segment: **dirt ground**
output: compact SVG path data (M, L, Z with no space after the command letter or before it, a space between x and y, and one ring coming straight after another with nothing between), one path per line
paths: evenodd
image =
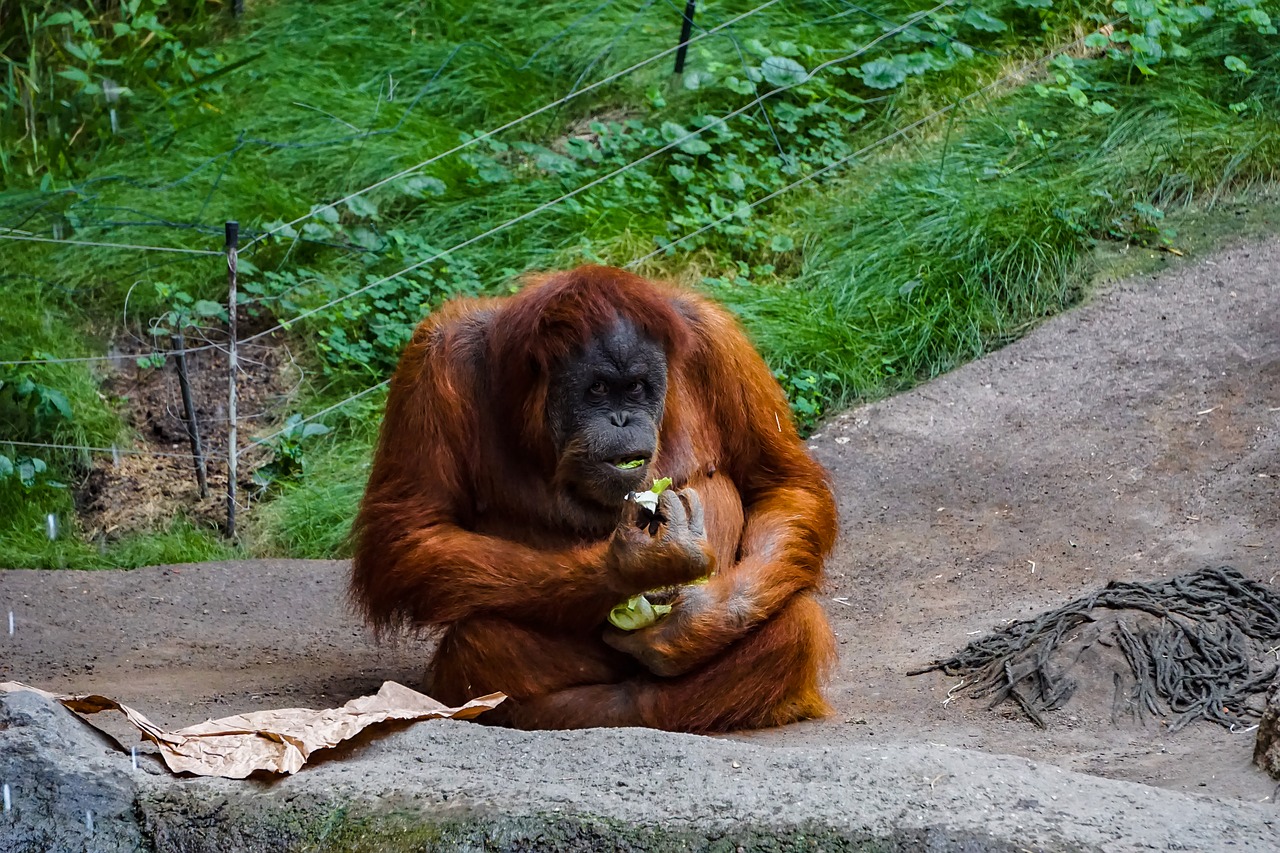
M834 475L843 529L823 596L840 640L841 657L830 690L837 712L829 719L739 737L765 745L934 744L1021 756L1114 779L1255 802L1271 799L1276 785L1250 763L1253 735L1198 722L1173 735L1157 720L1113 726L1108 703L1086 690L1039 729L1014 710L947 693L958 681L936 673L908 678L906 671L953 652L982 632L1051 608L1114 579L1146 580L1225 563L1269 585L1280 575L1280 242L1269 239L1103 288L1087 305L1046 323L1020 342L900 396L838 415L811 439L812 450ZM418 640L377 647L344 602L345 563L258 560L112 573L0 571L0 680L15 679L57 691L103 693L135 706L161 724L190 724L214 716L261 708L336 705L389 679L419 684L428 647ZM15 615L12 636L2 624L8 609Z
M74 486L79 523L86 539L105 544L131 533L161 529L174 517L174 506L184 506L187 516L198 523L219 526L225 522L227 427L227 372L223 330L213 329L214 339L192 337L185 345L194 349L212 343L216 348L194 351L187 356L189 382L208 484L206 497L200 497L192 458L182 456L193 452L188 433L176 365L171 357L161 368L142 368L136 360L157 349L139 335L120 334L113 345L114 359L102 383L103 394L117 402L141 450L170 455L120 454L118 458L97 456L85 478ZM245 347L237 391L240 421L246 422L237 444L241 447L239 484L242 494L255 494L252 472L272 456L266 448L245 441L257 431L278 429L303 374L280 335L272 335ZM248 334L260 320L246 317Z

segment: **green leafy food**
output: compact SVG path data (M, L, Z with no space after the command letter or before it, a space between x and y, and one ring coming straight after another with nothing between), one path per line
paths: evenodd
M644 492L631 494L630 499L651 513L656 512L659 495L670 487L672 481L670 477L664 477L654 482L651 488Z
M648 601L644 594L634 596L627 601L613 608L609 615L608 620L613 626L625 631L632 631L651 626L664 616L671 612L671 605L655 605Z

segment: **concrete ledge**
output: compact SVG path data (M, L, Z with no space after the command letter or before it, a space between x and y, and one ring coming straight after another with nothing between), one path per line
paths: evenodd
M1082 775L1028 760L928 745L857 747L785 747L640 730L523 733L443 720L363 738L289 778L239 781L171 777L148 758L139 771L70 713L31 694L15 694L0 705L0 774L14 787L14 808L0 817L0 851L152 849L158 851L428 850L665 851L935 850L942 851L1217 849L1256 850L1280 848L1274 812L1270 807L1201 797ZM84 812L97 808L93 836L87 834Z

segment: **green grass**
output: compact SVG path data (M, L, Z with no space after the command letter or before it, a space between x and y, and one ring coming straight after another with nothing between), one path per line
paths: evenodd
M1142 245L1183 244L1168 226L1177 213L1276 179L1280 166L1280 128L1273 62L1266 79L1255 80L1247 92L1225 91L1212 70L1187 64L1137 87L1112 92L1116 114L1096 117L1025 89L968 115L909 154L880 160L873 184L863 169L800 209L808 244L795 282L775 287L721 287L718 292L744 316L770 360L790 370L805 369L833 375L829 391L842 402L891 393L943 372L1023 334L1031 325L1076 301L1092 272L1098 238ZM1254 118L1241 117L1227 107L1244 94L1258 99Z
M107 568L134 568L143 566L226 559L236 554L238 550L224 542L211 530L196 526L179 513L162 529L133 534L109 544L84 542L75 526L75 516L70 496L65 490L39 489L33 493L4 487L0 492L0 567L17 567L94 569ZM49 513L56 518L55 538L49 538Z
M325 558L349 555L349 538L350 526L367 478L372 448L371 436L367 434L328 445L308 453L307 462L312 475L283 486L279 494L261 505L254 514L251 536L254 552L265 555L282 554L307 558Z
M236 218L248 230L267 221L293 219L318 201L334 199L455 146L461 135L497 125L675 44L680 12L669 3L433 3L414 5L382 1L330 5L321 19L308 4L294 1L251 6L237 38L220 45L228 62L247 62L206 99L155 109L123 110L121 140L93 161L89 174L52 181L52 192L12 192L7 204L36 211L23 226L40 233L67 217L77 223L77 237L220 249L221 222ZM862 6L879 17L855 14L844 1L819 0L773 7L690 49L689 67L730 75L752 59L752 39L804 45L808 66L844 54L918 7L883 1ZM436 247L447 246L560 194L562 181L548 178L486 185L460 157L450 157L428 169L449 188L441 198L419 199L393 186L372 194L379 228L403 227ZM136 255L17 245L10 253L19 269L57 265L61 285L77 294L76 306L113 317L140 276L129 304L144 315L163 309L145 279L159 279L212 296L220 291L217 259L162 258L152 267L117 276L114 271L140 265ZM661 208L615 204L604 192L581 206L565 205L476 248L472 259L490 285L507 274L558 259L587 241L610 240L625 228L661 234L667 221ZM554 140L587 116L652 114L681 121L703 114L722 114L745 99L719 88L688 90L671 82L669 56L503 134L503 142ZM264 267L318 265L328 273L364 271L361 255L305 243L250 258ZM707 5L698 23L710 27L759 5L736 0ZM756 116L750 133L785 147L787 134ZM938 83L960 89L967 75L956 72ZM980 32L967 31L972 40L993 40ZM656 111L655 97L670 103Z
M814 66L842 56L928 4L785 1L690 50L689 69L712 76L693 88L670 78L670 57L426 169L434 185L394 182L286 239L264 244L243 256L243 282L265 326L417 263L423 267L292 327L291 347L308 377L290 411L312 412L385 378L416 319L451 295L504 291L521 270L595 260L626 263L673 237L712 224L706 234L646 263L643 270L705 286L739 312L807 419L832 406L905 388L1012 339L1082 296L1103 245L1178 246L1181 214L1273 179L1280 159L1280 71L1273 39L1226 22L1188 36L1189 54L1144 77L1122 56L1065 70L1033 72L1032 81L1061 88L1078 83L1117 111L1099 115L1029 86L974 100L842 169L722 223L719 217L996 80L1022 62L1089 30L1102 7L1060 3L1045 11L996 0L984 6L1010 24L1000 33L948 17L947 33L975 47L970 57L942 39L928 56L947 60L889 90L869 89L856 79L863 64L920 50L919 31L840 63L705 136L708 150L670 151L473 246L426 263L435 253L599 178L674 138L668 126L693 127L748 100L732 83L771 54ZM249 16L210 43L223 62L244 64L195 96L139 97L121 108L121 133L69 170L25 180L9 175L0 198L0 225L49 234L56 226L84 239L217 249L223 220L238 219L247 236L449 149L465 134L491 128L674 44L683 3L334 3L321 15L301 0L249 4ZM109 339L172 307L156 283L203 298L224 296L223 259L7 242L0 249L0 359L101 353ZM363 481L379 409L367 399L325 418L335 431L305 446L306 472L255 500L238 554L341 555ZM91 566L170 562L232 553L216 534L185 522L99 548L44 536L46 513L72 514L68 490L0 483L0 565ZM115 402L102 399L91 367L65 364L26 372L67 395L75 417L39 428L0 421L0 436L101 446L125 440ZM700 3L699 24L713 27L757 2ZM50 465L69 482L85 464L75 453L50 453ZM1246 58L1249 72L1227 72L1225 55ZM588 134L599 142L575 147L565 139Z

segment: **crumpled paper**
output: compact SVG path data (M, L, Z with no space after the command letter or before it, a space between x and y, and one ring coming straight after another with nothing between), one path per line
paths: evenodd
M259 711L208 721L173 732L164 731L134 709L101 695L58 695L17 682L0 682L0 692L32 691L61 703L75 713L87 715L109 710L119 711L148 739L156 744L170 771L241 779L258 770L289 774L296 773L316 750L333 747L370 726L389 720L470 719L497 706L507 697L499 692L474 699L460 707L451 708L423 694L388 680L375 695L356 698L336 709L316 710L299 708Z

